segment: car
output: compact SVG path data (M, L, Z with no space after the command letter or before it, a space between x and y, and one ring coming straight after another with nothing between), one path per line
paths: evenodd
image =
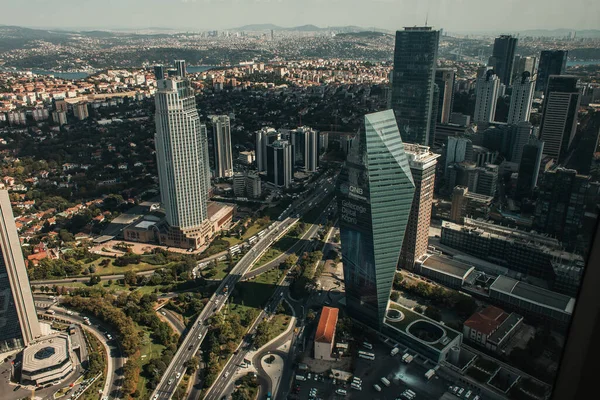
M192 350L193 346L193 345L190 344L188 347L188 350Z
M309 379L310 380L312 376L311 373L308 373L307 375L307 379Z
M181 374L179 371L176 375L176 377L178 380L181 376Z
M166 316L166 312L164 311L159 312L164 316Z
M17 385L13 390L14 391L19 391L17 390L21 389L21 385Z
M157 400L158 398L158 394L155 394L152 399L153 400Z
M198 339L201 339L202 338L202 334L201 333L198 335Z
M173 383L174 379L172 378L168 381L168 385L171 385Z

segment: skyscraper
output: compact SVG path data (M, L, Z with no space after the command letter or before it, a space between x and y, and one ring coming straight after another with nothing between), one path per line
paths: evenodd
M290 132L290 138L293 148L293 152L294 164L303 168L307 172L314 172L317 170L319 157L319 133L308 127L300 127Z
M256 161L257 169L260 173L267 170L267 159L266 157L267 145L270 144L269 137L273 138L278 134L274 128L269 128L265 127L260 130L256 132Z
M515 56L514 60L513 77L512 76L513 82L521 77L524 72L529 72L532 79L536 79L535 78L537 71L536 66L537 58L529 56L525 57L526 56Z
M434 190L435 175L437 159L440 155L432 153L428 147L414 144L404 143L404 149L409 161L409 164L415 188L410 214L406 228L398 266L412 271L415 262L426 254L428 245L429 231L430 224Z
M394 111L399 130L403 141L425 145L429 143L430 126L435 75L438 49L439 33L430 27L408 27L401 31L397 31L395 43L394 60L391 83L391 102L390 106Z
M528 142L533 133L533 127L531 123L527 121L523 121L518 123L517 125L509 125L507 131L510 136L509 141L510 148L508 152L508 157L511 162L516 163L520 163L522 156L523 148Z
M497 101L499 94L500 80L494 70L488 69L486 70L482 70L476 82L476 101L474 113L474 122L480 124L490 123L494 121Z
M185 60L175 60L175 65L177 72L177 76L182 77L180 78L185 78L187 74L186 64Z
M548 80L551 75L561 75L565 74L568 52L567 50L545 50L541 52L535 90L545 92L547 86Z
M215 170L214 177L217 178L224 178L233 176L233 164L231 140L230 121L229 117L225 115L221 115L212 117L213 133L214 161Z
M461 137L448 136L447 141L445 159L445 164L444 169L447 169L448 165L455 163L466 161L473 161L473 147L472 142L469 138Z
M210 183L206 127L200 123L193 91L188 80L176 77L160 80L155 98L156 108L156 133L155 137L161 201L166 213L166 221L170 230L169 236L182 247L197 247L204 239L200 228L207 217L207 202Z
M516 124L523 121L529 121L533 96L535 81L531 81L531 74L527 71L523 73L521 77L513 82L512 92L509 109L508 120L507 119L508 124Z
M292 147L287 140L277 140L267 146L266 156L267 160L267 181L278 187L288 188L291 185L293 176L293 165L292 161L293 157L292 152Z
M154 74L157 81L165 78L165 67L162 65L155 65L154 68Z
M543 153L544 142L531 137L529 141L523 148L519 167L516 188L516 199L520 200L531 197L533 191L537 184Z
M495 39L492 56L490 58L488 65L494 68L499 78L501 83L507 87L511 85L515 52L518 40L518 39L509 35L501 35Z
M415 186L393 111L389 110L366 115L358 136L353 142L337 183L338 207L341 213L340 220L340 230L347 310L350 315L371 326L379 328L383 321L413 199Z
M441 123L446 124L450 122L450 115L452 111L454 96L454 91L455 73L454 69L448 68L437 68L435 74L435 82L438 86L439 90L438 111L438 116L437 121Z
M25 265L17 232L8 192L0 189L0 306L0 353L25 346L42 335L38 320Z
M544 102L542 119L540 127L540 137L544 142L544 153L549 156L559 163L563 161L570 147L576 132L578 115L578 110L580 102L580 93L577 87L577 82L578 78L573 76L550 76L547 86Z

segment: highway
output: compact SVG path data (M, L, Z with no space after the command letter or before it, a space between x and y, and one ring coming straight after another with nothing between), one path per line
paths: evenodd
M297 222L298 218L288 216L295 214L303 214L327 196L333 189L333 184L327 180L327 176L323 176L315 185L320 182L322 190L315 191L313 195L307 198L298 200L282 214L280 220L270 225L265 234L242 258L222 281L217 289L194 323L190 326L186 335L152 395L151 400L166 400L172 398L177 386L185 372L184 364L197 353L204 338L208 331L208 320L223 307L236 283L248 272L251 267L273 243L281 237ZM254 325L250 328L254 329Z

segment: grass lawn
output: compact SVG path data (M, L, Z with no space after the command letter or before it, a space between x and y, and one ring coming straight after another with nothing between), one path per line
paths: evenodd
M162 352L165 347L159 344L153 343L150 337L150 332L142 327L138 326L138 327L143 333L142 341L142 345L140 350L141 358L141 370L143 370L143 366L149 362L152 358L156 358L160 357ZM151 394L146 387L147 379L142 375L140 375L137 388L140 394L139 398L148 398Z
M277 269L273 269L259 275L252 280L238 282L235 287L234 291L231 296L231 311L242 314L249 308L261 309L273 294L277 284L283 275L283 271Z
M263 254L259 260L252 266L252 270L264 265L270 262L291 248L299 239L291 236L285 235L269 248L269 250Z
M171 263L164 265L155 265L144 262L140 262L139 264L132 264L122 267L115 266L113 263L114 258L108 257L101 257L93 262L86 264L85 263L85 267L95 266L96 270L95 275L106 275L123 274L128 271L132 270L141 271L152 270L167 267ZM105 267L98 265L105 259L110 260L110 263Z
M283 314L276 314L270 321L271 328L269 332L269 341L273 339L281 334L285 331L288 326L290 322L290 316Z
M230 247L235 245L241 243L241 240L236 237L231 237L225 236L220 238L228 242Z
M258 233L258 232L264 228L264 226L262 226L256 222L249 226L248 228L244 234L242 236L242 240L246 240L251 237Z

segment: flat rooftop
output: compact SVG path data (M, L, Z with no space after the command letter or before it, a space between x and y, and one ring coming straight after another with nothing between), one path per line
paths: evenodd
M444 256L435 254L428 257L424 262L422 267L437 271L442 273L448 275L455 277L459 279L463 279L475 268L471 265L469 265L449 257Z
M572 314L576 299L532 285L504 276L500 276L490 285L490 290L501 292L544 307L557 310L565 313Z
M503 338L504 338L523 317L515 313L511 313L502 323L498 328L489 338L490 341L497 343Z
M48 336L26 347L23 353L23 362L22 366L23 370L32 372L42 370L50 367L57 366L69 358L69 336L65 334L57 334L59 335Z

